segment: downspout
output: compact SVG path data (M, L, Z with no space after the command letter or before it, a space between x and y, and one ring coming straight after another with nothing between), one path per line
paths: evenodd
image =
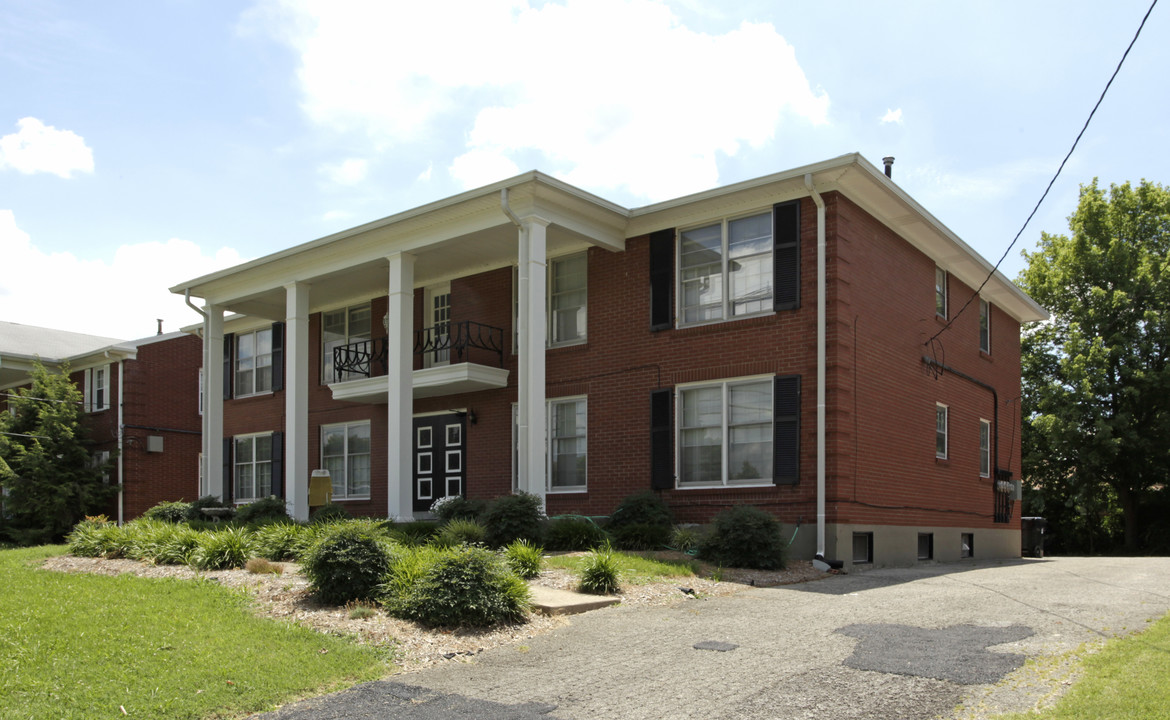
M118 361L118 412L117 423L118 427L117 448L118 504L117 502L118 526L124 525L124 489L125 485L123 455L124 439L124 408L123 404L124 394L124 357Z
M817 546L815 558L825 563L826 514L825 509L826 459L826 397L825 392L826 370L826 227L825 203L813 185L811 174L805 174L804 182L817 208L817 358L816 441L816 480Z
M210 360L208 353L208 338L210 334L209 315L190 301L190 291L188 287L184 294L185 303L203 318L202 345L202 366L201 391L203 395L204 410L201 417L201 444L200 475L201 479L209 482L209 474L206 465L210 452L209 444L211 441L208 429L209 414L206 409L208 398L207 383L208 367ZM202 491L202 487L197 489L197 493Z

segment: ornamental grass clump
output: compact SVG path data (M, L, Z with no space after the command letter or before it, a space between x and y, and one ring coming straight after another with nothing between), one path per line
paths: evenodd
M770 514L755 506L740 505L732 507L716 515L706 536L700 543L698 555L700 559L725 567L748 568L766 570L782 569L785 565L785 552L787 544L781 535L780 523Z
M102 516L87 518L75 526L67 538L69 553L79 557L102 557L107 555L115 545L115 541L121 534L121 528L110 522Z
M507 546L504 550L505 561L510 569L518 576L525 579L536 577L541 571L543 556L543 548L534 545L526 540L517 540Z
M302 570L310 582L310 589L321 602L334 605L344 605L352 601L373 600L377 593L377 589L391 568L393 546L374 524L355 521L326 525L321 537L308 549L302 560Z
M451 549L427 548L412 551L422 556L403 560L397 563L384 590L383 603L390 614L431 626L453 626L484 627L504 622L524 621L530 604L530 592L526 583L508 569L498 554L481 547L462 545Z
M185 525L172 525L168 530L159 535L154 562L161 565L182 565L190 563L191 555L198 546L201 533Z
M200 533L197 546L190 557L190 564L200 570L221 570L242 568L252 553L250 532L242 528L227 528L222 530Z
M594 549L587 558L582 568L579 586L579 591L591 594L616 594L620 589L619 581L620 569L619 563L611 547L607 545L601 548Z

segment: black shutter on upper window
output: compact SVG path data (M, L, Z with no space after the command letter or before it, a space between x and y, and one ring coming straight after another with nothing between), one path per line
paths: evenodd
M773 205L773 259L774 269L773 296L774 310L791 310L800 308L800 200Z
M283 356L285 329L285 323L281 322L277 322L272 325L272 391L284 390L284 369Z
M661 490L674 488L674 462L672 416L672 398L673 392L670 388L651 391L651 485L653 489Z
M225 503L231 503L233 496L232 492L233 484L232 472L233 468L232 458L233 442L232 438L223 438L223 447L222 470L223 474L222 481L223 485L222 500Z
M284 436L284 432L273 432L271 439L271 494L277 497L284 498Z
M773 423L774 427L774 483L779 484L797 484L799 479L800 423L800 375L777 376L774 381Z
M234 334L225 334L223 338L223 399L227 400L232 398L233 357Z
M673 323L672 305L675 233L674 229L655 231L650 236L649 248L650 300L651 311L650 326L651 331L658 331L670 329Z

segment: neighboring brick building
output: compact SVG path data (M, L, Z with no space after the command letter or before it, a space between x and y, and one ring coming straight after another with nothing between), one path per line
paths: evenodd
M791 526L803 519L794 554L881 564L1019 554L1019 522L1013 503L1019 476L1020 323L1044 319L1047 313L996 271L961 317L954 318L993 268L865 159L849 156L629 211L536 171L392 216L177 286L171 291L204 298L208 393L205 426L208 489L243 501L273 493L284 496L295 516L306 517L308 476L314 467L332 470L336 497L356 514L412 518L446 493L491 498L519 488L545 497L548 513L609 514L626 495L654 487L683 521L703 522L729 504L759 504Z
M199 405L199 375L201 360L201 340L188 334L179 332L126 341L0 321L0 410L7 406L7 394L11 389L28 386L33 362L37 357L53 373L68 362L72 379L83 394L94 459L114 458L115 469L109 481L122 484L121 491L108 511L109 517L128 522L162 500L193 500L198 496L201 441L201 423Z

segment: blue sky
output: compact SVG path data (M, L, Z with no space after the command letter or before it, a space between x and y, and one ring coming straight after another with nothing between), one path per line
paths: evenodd
M1149 6L1149 0L1001 2L716 2L705 0L479 0L429 3L262 0L257 2L0 0L0 319L122 338L153 335L156 317L171 331L199 318L166 288L191 278L534 168L631 208L857 151L876 165L893 154L895 181L993 263L1004 252L1063 157ZM1169 162L1170 9L1157 7L1074 157L1002 269L1013 278L1043 231L1065 233L1081 182L1165 181Z

